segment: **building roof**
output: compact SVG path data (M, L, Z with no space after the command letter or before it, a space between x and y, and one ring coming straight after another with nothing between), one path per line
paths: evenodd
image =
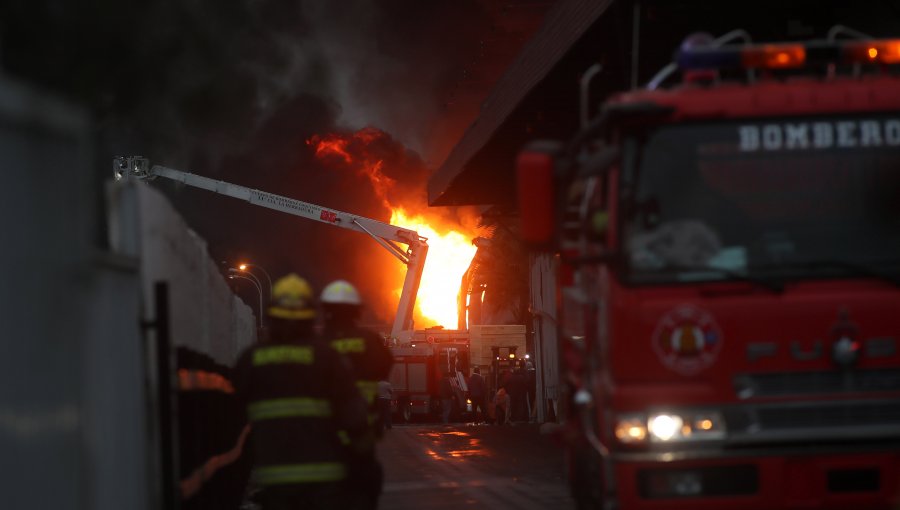
M494 205L497 215L514 212L515 156L525 144L534 139L569 139L579 128L579 78L591 64L600 63L603 67L602 75L591 83L591 105L598 105L611 94L631 88L650 79L663 66L671 61L673 52L687 35L700 30L719 35L740 28L746 30L756 42L821 39L836 25L848 26L874 37L896 37L899 11L890 5L875 4L849 10L844 0L794 0L787 10L783 0L761 0L711 7L707 0L560 0L547 11L543 23L497 81L479 114L428 182L428 197L430 205Z
M472 181L484 180L485 187L490 187L490 175L472 175L477 169L469 168L470 161L491 141L499 129L525 98L547 75L569 49L613 2L613 0L562 0L549 11L542 26L499 80L491 93L482 104L480 115L471 125L440 167L432 176L428 184L429 204L436 205L486 204L492 203L488 193L480 192L477 183L473 185Z

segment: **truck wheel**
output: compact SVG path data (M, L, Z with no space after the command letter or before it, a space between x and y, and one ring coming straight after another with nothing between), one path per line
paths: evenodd
M401 401L400 406L400 418L403 423L410 423L412 419L412 413L410 404L406 401Z

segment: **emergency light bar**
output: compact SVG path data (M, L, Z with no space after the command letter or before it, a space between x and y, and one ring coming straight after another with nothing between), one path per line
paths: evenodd
M838 63L870 63L886 65L900 64L900 39L854 41L843 43L816 41L805 43L785 43L756 45L711 47L701 46L680 49L676 56L678 67L683 70L710 70L731 68L756 69L779 69L798 68L807 65Z

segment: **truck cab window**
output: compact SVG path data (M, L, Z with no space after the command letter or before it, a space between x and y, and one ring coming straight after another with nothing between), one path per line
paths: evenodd
M896 273L900 265L900 165L900 138L888 144L888 133L900 132L898 115L872 119L788 119L777 123L725 122L662 127L646 135L630 173L633 180L623 222L630 278L636 283L730 279L736 274L796 279L844 276L851 266L866 268L877 267ZM855 121L870 131L879 129L880 136L841 145L839 137L814 134L831 128L834 133Z

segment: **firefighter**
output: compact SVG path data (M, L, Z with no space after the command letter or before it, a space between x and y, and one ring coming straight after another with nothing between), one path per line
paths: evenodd
M480 367L473 367L473 373L470 378L468 383L469 393L469 397L472 403L472 414L475 422L479 422L479 417L486 418L487 416L485 401L486 386L485 381L480 372Z
M449 371L444 371L440 380L438 388L441 405L441 415L442 423L447 424L453 407L453 399L454 393L453 386L451 382L451 375Z
M349 475L347 481L348 489L345 493L354 495L353 508L376 509L383 482L383 470L375 455L375 443L382 433L376 399L379 381L388 379L392 361L392 355L378 334L357 325L362 308L361 298L353 285L343 280L337 280L324 288L320 299L325 318L325 334L334 349L345 356L352 366L356 383L368 404L368 434L371 439L369 449L351 449L348 453Z
M245 407L252 428L253 484L261 489L255 498L263 509L311 509L341 508L344 502L340 485L348 473L337 431L345 430L354 441L363 441L366 428L366 411L365 402L354 384L350 367L335 351L314 335L315 310L312 290L306 281L292 273L280 279L273 285L272 304L267 313L270 319L270 335L267 341L250 347L240 357L235 368L235 383L238 399Z

